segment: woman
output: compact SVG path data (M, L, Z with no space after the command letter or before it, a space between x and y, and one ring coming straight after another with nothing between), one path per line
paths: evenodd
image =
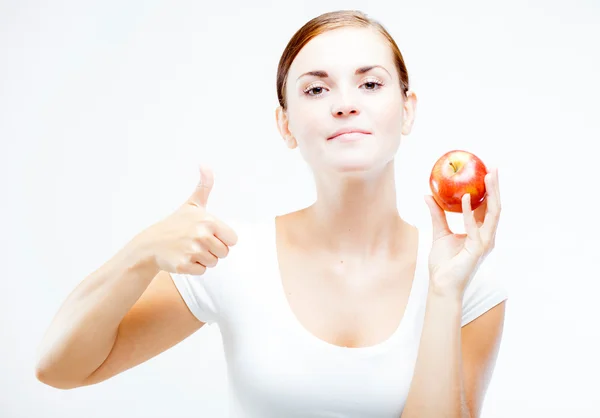
M416 96L409 89L408 74L398 47L383 27L360 12L339 11L322 15L305 24L293 37L282 55L277 78L277 126L288 148L298 148L313 171L318 197L311 206L252 225L229 226L205 210L213 182L212 173L203 168L198 188L176 212L138 234L122 250L78 286L59 310L41 345L36 377L41 381L60 389L96 384L145 361L177 344L207 323L217 323L222 333L232 397L232 417L478 417L501 341L506 292L485 270L484 260L493 247L500 210L497 170L486 175L487 196L484 205L472 212L468 193L463 200L463 215L467 234L452 234L446 222L445 214L430 196L425 197L433 221L428 232L405 221L397 212L393 163L402 135L409 135L415 118Z

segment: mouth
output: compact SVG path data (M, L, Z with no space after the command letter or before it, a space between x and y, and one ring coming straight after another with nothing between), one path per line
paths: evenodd
M342 142L351 142L355 141L360 140L369 135L371 135L360 132L348 132L350 133L345 133L337 135L329 139L329 141Z
M339 140L343 141L360 139L367 135L370 135L371 133L367 131L359 129L345 129L338 131L328 138L328 140Z

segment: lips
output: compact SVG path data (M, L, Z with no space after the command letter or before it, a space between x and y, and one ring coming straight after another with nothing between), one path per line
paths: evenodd
M365 134L371 134L371 133L365 130L358 128L343 128L333 133L328 139L329 140L333 139L341 135L346 134L354 133Z

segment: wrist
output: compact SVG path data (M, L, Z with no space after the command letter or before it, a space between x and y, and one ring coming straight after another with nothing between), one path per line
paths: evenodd
M430 279L429 286L429 294L433 297L454 302L459 302L462 304L464 293L464 287L451 284L444 283L441 281Z
M153 278L160 271L153 248L151 241L146 238L145 234L140 233L131 240L123 249L123 256L129 268L139 270L151 274Z
M455 321L459 321L462 316L463 304L462 298L458 297L456 293L440 293L432 289L430 289L427 296L427 309L429 316L437 318L435 322L440 323L444 323L448 321L454 325Z
M453 329L460 326L463 310L463 301L456 292L440 292L436 289L430 288L427 295L426 310L426 320L436 324L439 329L444 329L445 327L449 327Z

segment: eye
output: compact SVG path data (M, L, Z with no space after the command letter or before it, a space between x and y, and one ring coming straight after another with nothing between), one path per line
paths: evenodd
M316 85L311 85L305 89L304 92L306 94L309 96L318 96L322 94L322 93L325 89L325 87ZM315 94L310 94L313 93Z
M377 90L384 85L382 82L375 80L369 80L362 84L362 86L364 86L366 90L368 90L372 91Z

